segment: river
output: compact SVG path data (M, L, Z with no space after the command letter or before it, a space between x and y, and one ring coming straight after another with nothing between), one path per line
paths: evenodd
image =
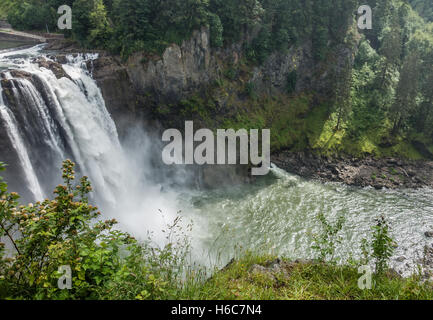
M350 187L337 183L324 183L306 180L273 166L269 175L258 179L252 184L206 190L188 187L174 187L171 180L184 181L190 173L182 167L168 180L154 179L158 170L152 167L149 150L158 145L143 128L135 131L134 138L125 142L119 139L116 126L106 108L101 92L87 67L86 61L96 59L97 55L69 56L62 68L67 76L58 80L51 71L39 66L33 58L51 59L42 52L42 45L34 48L0 54L0 73L13 84L13 95L18 104L14 105L0 99L0 123L6 128L7 136L16 152L33 200L46 197L53 186L59 182L59 168L63 159L70 157L77 163L80 173L89 176L96 190L94 199L102 208L107 217L117 217L121 227L145 240L149 231L157 244L163 245L165 237L161 230L178 215L182 216L185 224L192 220L193 228L190 234L193 248L193 259L203 264L222 265L238 252L246 249L294 258L314 258L316 254L312 249L312 235L319 231L318 213L322 211L331 222L343 215L345 221L341 234L341 244L337 246L336 258L341 262L359 258L361 240L371 236L375 219L382 215L389 221L392 235L397 245L391 265L405 276L415 271L417 263L422 259L424 246L430 242L423 233L433 230L433 190L427 188L416 190L380 190ZM31 79L14 75L12 69L22 70L31 75Z

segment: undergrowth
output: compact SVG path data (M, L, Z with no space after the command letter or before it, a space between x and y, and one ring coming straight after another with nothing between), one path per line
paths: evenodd
M254 272L254 266L266 266L277 257L259 253L245 252L220 271L216 266L206 268L192 263L189 233L192 225L184 226L179 216L164 231L167 236L164 246L153 245L151 240L138 241L128 234L117 229L115 220L103 221L99 210L89 203L88 194L93 190L86 176L75 185L74 164L68 160L63 163L63 184L56 187L54 199L23 206L18 203L19 195L8 191L7 184L0 179L0 299L104 300L189 299L405 299L433 299L433 289L429 282L422 283L419 275L405 279L388 272L387 263L391 253L390 249L391 241L388 235L388 225L381 219L374 228L371 254L380 270L376 274L371 290L362 290L358 288L359 273L356 264L338 265L327 259L334 256L336 239L344 220L339 220L336 225L330 224L323 215L319 216L324 232L318 246L322 259L308 262L294 262L284 259L280 260L280 270L269 272ZM70 269L71 274L64 273L65 266ZM61 285L70 281L70 288ZM0 172L5 166L0 163Z

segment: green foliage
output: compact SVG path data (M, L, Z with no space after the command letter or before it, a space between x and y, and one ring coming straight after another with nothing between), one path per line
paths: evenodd
M209 16L210 33L211 43L213 47L222 47L224 39L223 38L223 31L224 29L221 20L218 15L210 13Z
M95 291L97 286L102 285L116 273L116 268L119 263L117 253L133 243L128 235L113 230L114 221L99 222L91 226L90 221L96 218L100 215L96 207L89 205L87 195L92 189L86 177L82 178L79 185L73 187L74 177L73 164L69 161L65 161L63 168L63 178L66 185L59 185L55 191L56 196L54 200L47 200L26 206L18 206L18 194L8 194L4 189L1 194L0 221L0 237L5 237L10 244L14 253L13 257L8 257L3 250L1 257L1 263L3 278L0 283L0 294L2 298L70 299L96 298ZM62 291L58 289L57 281L60 277L57 271L62 265L69 265L73 271L73 289Z
M224 72L224 76L230 80L234 80L236 79L238 75L238 71L235 67L231 66L229 66Z
M258 23L260 18L263 14L263 8L258 0L210 0L209 10L214 14L218 15L224 28L223 34L225 41L234 41L239 40L246 31Z
M433 287L428 283L421 284L419 277L415 276L405 279L384 274L371 290L359 290L358 285L359 274L356 268L331 264L278 260L281 266L280 271L252 272L253 265L269 266L275 257L267 255L246 254L209 278L206 269L194 267L186 268L190 246L187 233L191 231L190 224L185 231L179 217L165 230L167 244L161 248L138 242L129 235L114 229L115 221L100 221L97 209L89 204L87 196L91 190L90 184L85 176L76 187L73 162L65 161L63 167L64 185L57 186L55 200L18 207L19 195L7 192L7 184L0 179L0 237L9 241L6 245L0 242L0 299L117 299L121 300L172 299L261 300L274 299L361 299L433 299ZM381 218L375 229L373 245L374 255L385 270L384 261L390 257L390 241L386 224ZM337 236L343 224L341 217L335 225L330 224L323 215L318 215L324 231L324 256L333 255ZM57 268L66 265L72 266L72 290L60 290L57 285L60 275ZM0 164L0 171L4 171L4 164Z
M290 72L287 77L287 84L286 89L288 94L290 95L294 93L296 89L297 79L297 72L295 69L294 71Z
M375 264L375 268L376 274L381 276L388 270L388 266L389 260L392 256L394 251L394 242L390 235L390 228L388 223L384 216L380 216L376 221L376 225L372 229L373 231L372 240L370 243L365 239L362 240L361 248L364 258L363 263L368 263L370 260L370 258L374 259Z
M321 225L321 233L317 235L313 235L314 244L311 248L318 252L318 257L319 261L323 262L327 261L332 263L334 259L336 245L340 244L342 240L338 234L342 230L345 220L345 216L339 216L336 222L333 224L327 220L323 212L321 212L316 216Z
M433 22L433 1L431 0L409 0L409 2L414 9L423 17L427 20Z
M247 57L251 60L261 65L272 51L271 36L271 32L268 26L264 26L261 30L258 35L253 41L252 45L247 50Z
M178 43L190 36L193 31L205 26L209 27L212 47L220 47L225 43L237 41L259 29L258 34L247 49L247 54L251 60L261 64L272 51L285 51L293 45L298 43L312 36L315 55L317 59L325 59L329 40L341 42L341 35L347 27L345 22L354 11L354 1L339 0L330 6L329 1L273 0L170 0L163 1L153 0L69 0L61 3L57 0L18 0L14 2L10 0L3 0L7 3L2 6L8 13L9 20L14 27L23 29L56 30L57 8L62 4L69 4L73 9L73 36L85 46L109 49L126 57L137 51L160 54L171 43Z
M180 43L204 26L209 27L211 46L220 47L239 41L244 45L244 54L239 57L238 64L230 66L223 71L223 75L238 92L243 100L249 96L251 106L244 106L229 112L227 122L264 123L269 127L277 128L273 143L274 150L284 148L296 151L306 148L325 154L343 153L356 156L401 156L420 159L422 155L414 146L424 145L427 150L433 143L433 23L428 24L405 2L397 0L367 1L374 11L374 30L356 30L354 14L358 2L353 0L318 1L306 0L169 0L165 1L149 0L46 0L4 0L0 6L15 27L55 30L58 16L56 10L59 5L64 3L73 7L73 29L71 35L86 47L108 49L126 58L138 51L145 51L145 58L160 54L172 43ZM326 92L301 92L319 98L319 104L310 104L304 114L291 109L291 98L297 103L295 92L296 84L303 76L294 71L286 74L287 84L284 90L288 97L266 100L262 109L253 101L259 98L249 86L251 70L256 64L262 64L273 54L293 53L302 44L306 49L311 42L314 62L310 69L315 72L303 85L308 91L308 80L318 79L322 73L331 79ZM412 7L426 16L430 16L429 1L411 0ZM195 108L189 106L179 110L196 111L208 119L210 113L199 106ZM349 49L356 54L354 63L348 53ZM212 107L214 103L205 103L203 108ZM298 69L297 61L293 60L293 68ZM238 87L234 80L242 80ZM236 98L231 98L230 103L236 103ZM323 110L325 104L329 110Z
M376 226L374 226L373 240L371 245L373 250L373 258L375 259L376 269L376 273L381 274L387 269L389 260L394 252L393 241L389 234L389 227L388 223L382 215L380 218L376 220Z
M73 34L80 42L87 46L102 47L110 40L112 30L109 24L108 15L103 0L76 0L73 5Z
M356 267L334 265L310 262L298 263L283 258L280 270L275 272L252 272L253 266L259 265L267 268L277 257L247 253L240 259L232 263L222 271L217 273L201 287L194 291L192 295L187 296L191 299L227 300L400 300L431 300L433 296L433 289L430 283L421 284L419 276L415 276L405 279L386 275L370 290L362 290L357 286L360 275Z
M63 163L63 176L64 184L56 187L54 200L47 200L26 206L18 206L19 196L15 193L8 193L6 184L0 180L0 238L6 240L6 245L0 242L0 299L167 299L176 295L181 289L181 280L185 275L184 265L189 246L187 238L179 234L180 217L167 230L167 245L162 248L155 247L145 243L139 243L129 235L114 228L116 220L103 221L98 218L100 214L94 206L90 205L87 196L92 189L86 176L75 187L74 164L68 160ZM59 290L58 281L62 275L58 271L60 266L70 266L72 273L72 290ZM0 164L0 172L4 166Z
M257 97L256 94L255 89L256 91L255 84L253 82L249 82L245 84L245 86L244 90L246 95L250 98L255 99Z

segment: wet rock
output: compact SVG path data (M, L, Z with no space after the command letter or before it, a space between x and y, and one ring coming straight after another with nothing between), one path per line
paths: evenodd
M433 266L433 247L428 245L427 244L424 248L424 252L423 265L427 267L432 268Z
M12 77L17 78L22 78L30 80L32 79L32 75L29 73L25 71L21 70L11 70L10 73Z
M395 269L391 268L387 270L386 273L387 276L392 279L401 279L402 277Z
M62 64L66 64L68 62L67 60L66 55L58 55L54 57L54 61L55 59L58 63Z
M405 161L393 158L387 159L380 159L368 158L358 159L341 157L332 159L323 159L319 157L308 157L304 154L293 153L284 151L272 156L272 162L283 169L306 178L318 179L324 181L333 181L342 182L348 185L354 186L365 187L370 186L380 190L384 188L390 189L403 188L421 188L427 186L433 187L433 161Z
M57 79L63 78L64 77L70 79L72 82L72 79L67 74L60 63L48 60L44 58L40 57L41 58L37 58L34 62L38 64L39 66L50 70L53 72Z
M429 238L433 238L433 231L429 231L425 232L425 237Z
M135 90L128 74L126 66L122 65L121 61L115 57L101 55L98 59L93 61L93 63L88 65L88 69L92 71L93 78L97 81L98 86L101 90L106 106L118 128L119 134L122 138L126 133L127 129L131 127L140 117L151 118L146 116L150 111L147 103L141 101Z
M44 48L47 50L57 50L65 52L77 50L83 51L83 50L79 44L75 41L68 39L47 39L48 43L46 47Z
M282 276L288 278L290 275L290 270L293 266L293 264L286 263L279 259L276 259L276 260L268 262L264 265L253 265L250 270L250 274L259 274L263 275L271 280L277 280L279 279L277 278Z
M396 257L395 261L401 263L405 261L406 259L407 258L403 256L401 256L397 258Z

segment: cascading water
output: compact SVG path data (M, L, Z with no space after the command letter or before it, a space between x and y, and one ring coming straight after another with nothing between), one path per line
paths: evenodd
M206 263L223 253L222 264L231 258L233 247L238 245L248 249L264 248L276 254L296 258L312 258L314 254L311 249L311 234L318 230L317 213L322 212L331 219L343 214L346 219L343 231L343 243L337 247L339 258L360 257L359 245L362 239L371 235L371 227L378 215L385 215L389 219L398 248L393 259L393 266L404 274L413 271L417 262L422 257L424 244L430 245L423 232L433 229L433 193L431 189L395 191L353 188L338 184L326 184L304 180L273 167L270 176L258 179L258 183L212 191L176 190L169 186L183 181L184 173L173 176L164 185L151 180L157 173L151 159L153 141L140 130L133 132L130 141L119 141L115 124L106 108L101 92L87 67L97 55L76 55L67 57L67 63L62 65L64 74L59 78L50 70L41 66L37 60L43 56L40 46L26 50L0 54L0 128L4 127L15 152L32 198L41 200L59 181L59 170L62 160L69 157L77 163L81 174L88 175L95 189L95 200L103 209L104 214L119 219L122 228L144 239L147 232L153 232L155 241L160 244L165 240L161 231L182 209L182 215L194 221L193 244L195 257L201 262Z
M87 64L98 57L92 54L67 56L67 63L62 65L64 73L58 77L52 71L40 65L41 58L49 62L55 62L40 52L41 46L26 50L0 55L0 64L4 70L1 76L2 96L0 126L3 121L14 148L20 160L23 173L34 200L40 200L52 190L60 182L59 169L63 160L70 158L76 162L79 174L88 176L94 187L95 200L106 215L116 217L128 230L145 237L148 230L156 234L156 242L162 242L163 236L161 232L165 223L159 212L163 212L166 218L175 217L178 211L173 205L175 194L169 191L161 192L161 185L150 183L144 178L149 171L146 159L134 157L124 150L119 140L116 126L107 110L100 90L87 68ZM146 137L142 134L138 140L143 153L146 153ZM137 145L133 145L134 154L138 154Z
M17 151L22 167L25 173L26 178L34 197L38 199L44 198L43 193L37 177L34 170L25 146L22 140L22 138L17 128L17 124L14 116L5 104L4 104L2 96L2 90L0 86L0 115L4 122L10 139L14 147Z
M115 194L120 192L118 184L113 181L125 178L117 169L123 162L123 155L115 126L107 111L99 89L89 75L86 69L82 69L84 62L93 57L80 56L74 64L63 66L68 77L57 79L51 70L41 68L29 58L19 58L15 63L20 62L20 70L27 73L19 74L5 73L4 78L11 83L13 97L9 103L14 106L16 117L20 118L21 132L25 132L27 149L31 152L49 154L50 157L35 157L36 161L41 162L41 158L48 162L48 168L58 168L62 160L69 156L77 162L82 173L89 175L98 191L98 196L103 197L105 201L115 203ZM40 84L41 90L36 89L36 83ZM19 155L23 152L17 150ZM40 171L40 177L44 173Z

